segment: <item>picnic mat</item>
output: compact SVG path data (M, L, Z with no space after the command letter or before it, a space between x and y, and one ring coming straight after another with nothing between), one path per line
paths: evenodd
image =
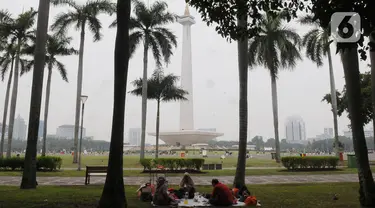
M199 202L195 202L194 199L188 199L188 204L184 204L184 200L181 200L178 205L178 207L214 207L207 202L209 201L205 199L201 199L197 201ZM237 202L237 204L233 204L232 207L245 207L245 203L243 202Z

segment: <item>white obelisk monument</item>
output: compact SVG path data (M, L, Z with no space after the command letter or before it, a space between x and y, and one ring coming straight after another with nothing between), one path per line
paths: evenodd
M194 17L190 15L188 5L186 5L184 15L178 18L178 22L183 26L182 43L182 56L181 79L181 87L189 93L186 97L189 100L180 102L180 130L194 130L194 122L193 89L193 83L192 78L193 80L192 69L192 58L191 35L191 27L195 22Z
M162 141L169 145L176 145L177 143L183 146L186 146L199 143L205 143L215 138L223 135L223 133L209 131L195 130L194 127L193 92L192 60L191 33L191 27L195 22L194 17L190 15L188 5L186 5L184 15L178 17L178 22L183 26L182 43L182 57L181 80L181 87L189 93L186 97L189 100L185 101L180 101L180 127L179 131L165 132L160 132L159 136ZM155 136L157 133L149 133L149 135Z

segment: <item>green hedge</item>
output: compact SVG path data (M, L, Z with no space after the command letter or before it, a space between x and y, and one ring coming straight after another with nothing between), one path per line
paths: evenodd
M308 156L304 157L296 156L290 156L286 157L282 157L281 160L283 166L289 170L311 169L336 169L337 166L339 161L339 158L334 156Z
M62 158L58 157L48 156L41 156L37 158L37 170L52 171L56 170L61 168L62 162ZM11 171L18 170L22 170L24 167L24 158L22 157L13 157L9 158L0 158L0 170L13 170Z
M185 169L191 169L200 170L204 163L204 159L200 159L196 158L192 159L172 158L160 158L156 159L142 159L141 158L140 163L144 168L144 170L152 170L150 169L155 168L159 165L163 166L168 169L172 170Z

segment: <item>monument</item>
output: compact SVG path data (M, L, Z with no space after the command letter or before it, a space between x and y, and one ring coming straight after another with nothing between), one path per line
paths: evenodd
M193 94L192 57L191 42L191 27L195 22L194 17L190 15L189 8L187 4L183 15L178 17L178 22L183 26L182 51L181 83L181 87L189 93L186 97L187 97L188 101L180 101L180 131L172 132L160 132L159 134L160 140L164 141L167 145L174 145L179 144L183 146L186 146L198 143L206 143L211 140L215 138L223 135L223 133L211 132L213 131L195 130L194 127L194 117ZM149 135L156 136L156 133L149 133Z

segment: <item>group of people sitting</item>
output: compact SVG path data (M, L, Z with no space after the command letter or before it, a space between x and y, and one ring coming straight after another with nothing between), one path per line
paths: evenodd
M143 188L148 187L150 191L150 196L146 200L151 200L152 200L153 204L159 206L177 205L180 199L187 197L189 199L193 199L196 191L194 183L192 179L186 172L179 185L179 189L176 190L168 187L168 181L163 177L158 177L156 189L155 191L151 184L147 186L143 186ZM211 194L206 194L202 195L208 200L211 205L216 206L230 206L237 203L238 201L243 202L247 205L257 205L257 201L255 197L256 196L252 196L246 186L241 187L240 189L236 188L231 189L227 186L216 179L212 179L212 183L213 189ZM142 201L146 199L144 197L142 200L142 191L140 191L139 195Z

